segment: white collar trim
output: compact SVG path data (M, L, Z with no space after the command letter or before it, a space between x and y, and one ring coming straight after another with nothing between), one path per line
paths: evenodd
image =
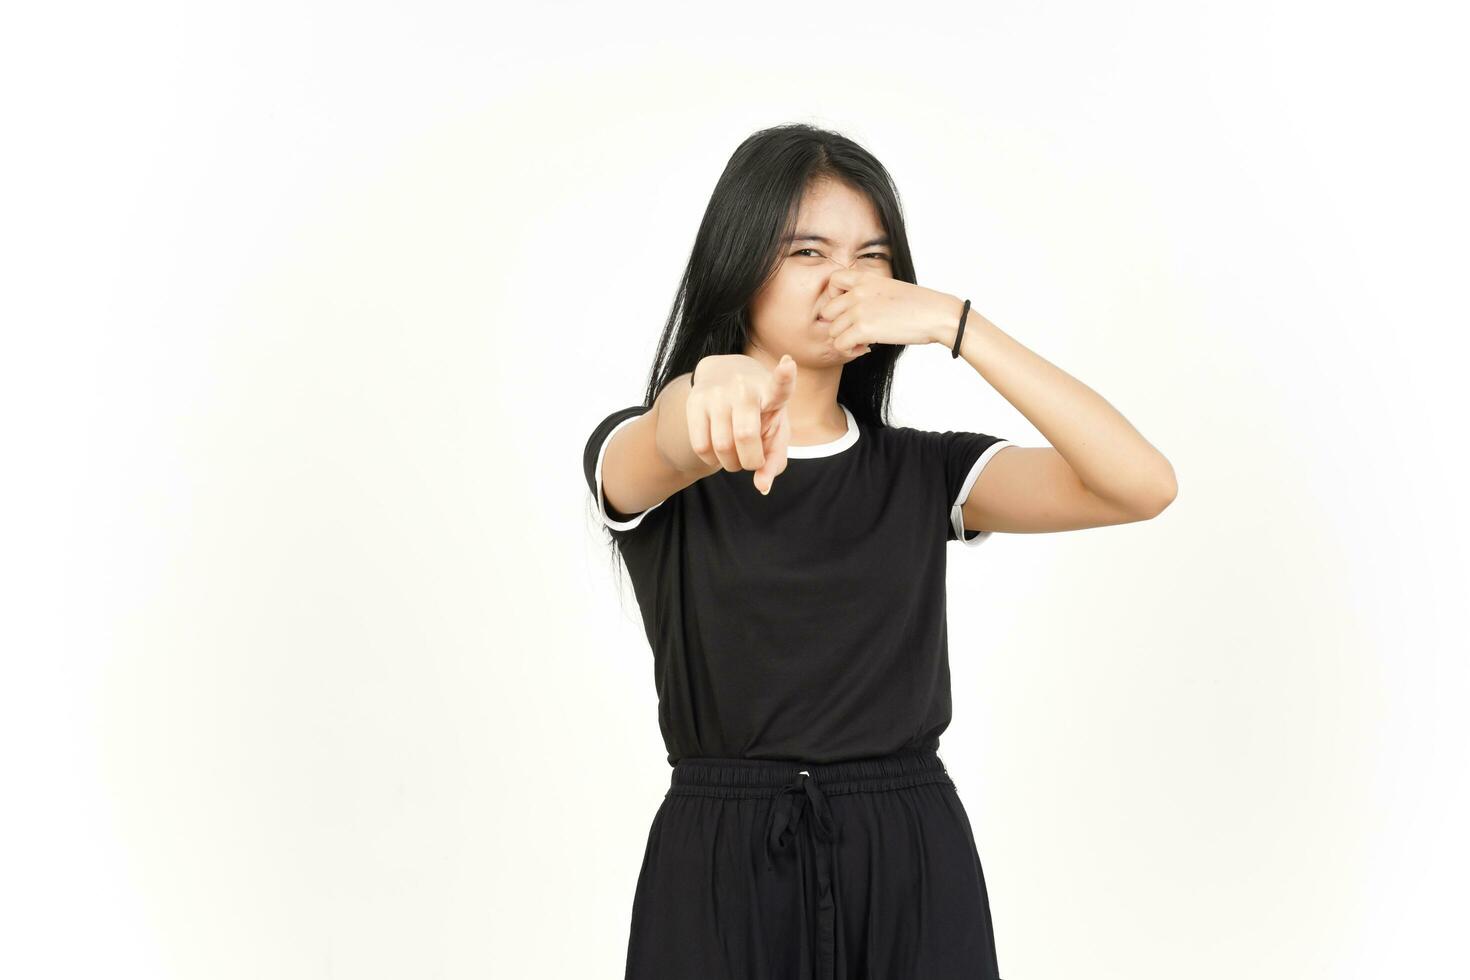
M835 440L820 444L800 446L787 445L787 459L798 458L796 459L827 457L838 453L854 444L859 438L859 427L856 419L846 406L838 403L847 419L847 431Z

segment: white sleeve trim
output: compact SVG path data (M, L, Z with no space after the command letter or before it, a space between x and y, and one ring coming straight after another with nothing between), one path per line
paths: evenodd
M605 525L615 530L626 531L637 527L645 517L665 501L660 501L625 521L618 521L609 517L606 511L606 503L603 490L602 472L605 453L613 435L624 426L643 416L638 414L623 420L614 426L608 433L599 448L595 466L594 481L597 492L598 515Z
M982 470L991 459L1002 449L1014 444L1007 440L1000 440L989 447L979 456L965 477L956 499L952 503L950 517L952 526L961 544L968 547L977 547L990 537L992 530L981 530L972 538L966 538L962 508Z

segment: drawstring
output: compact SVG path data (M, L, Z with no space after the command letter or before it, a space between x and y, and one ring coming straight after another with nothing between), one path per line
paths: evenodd
M801 770L793 781L780 789L771 808L769 829L766 842L768 869L774 868L775 855L785 850L808 809L812 815L808 821L820 843L816 850L819 891L818 920L819 978L833 978L835 970L835 903L832 893L832 862L831 845L836 841L836 827L826 796L807 770Z
M767 844L768 868L773 868L776 854L785 848L790 838L788 831L795 833L809 802L814 813L814 829L818 838L829 843L835 839L835 826L825 795L807 770L801 770L793 781L780 789L772 807Z

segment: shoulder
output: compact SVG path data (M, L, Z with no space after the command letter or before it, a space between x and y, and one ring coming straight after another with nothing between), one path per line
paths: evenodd
M932 451L938 444L937 440L940 433L911 426L903 425L890 424L881 426L869 426L865 428L865 435L870 437L874 445L883 447L892 451L910 453L926 453Z

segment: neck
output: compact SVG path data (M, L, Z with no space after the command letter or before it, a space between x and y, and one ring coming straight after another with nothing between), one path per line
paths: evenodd
M790 445L811 445L825 443L841 437L848 427L845 415L837 399L842 370L841 364L830 367L799 367L795 387L787 406L790 429ZM762 350L750 349L745 354L758 360L769 369L774 369L780 358L779 352L774 357Z

